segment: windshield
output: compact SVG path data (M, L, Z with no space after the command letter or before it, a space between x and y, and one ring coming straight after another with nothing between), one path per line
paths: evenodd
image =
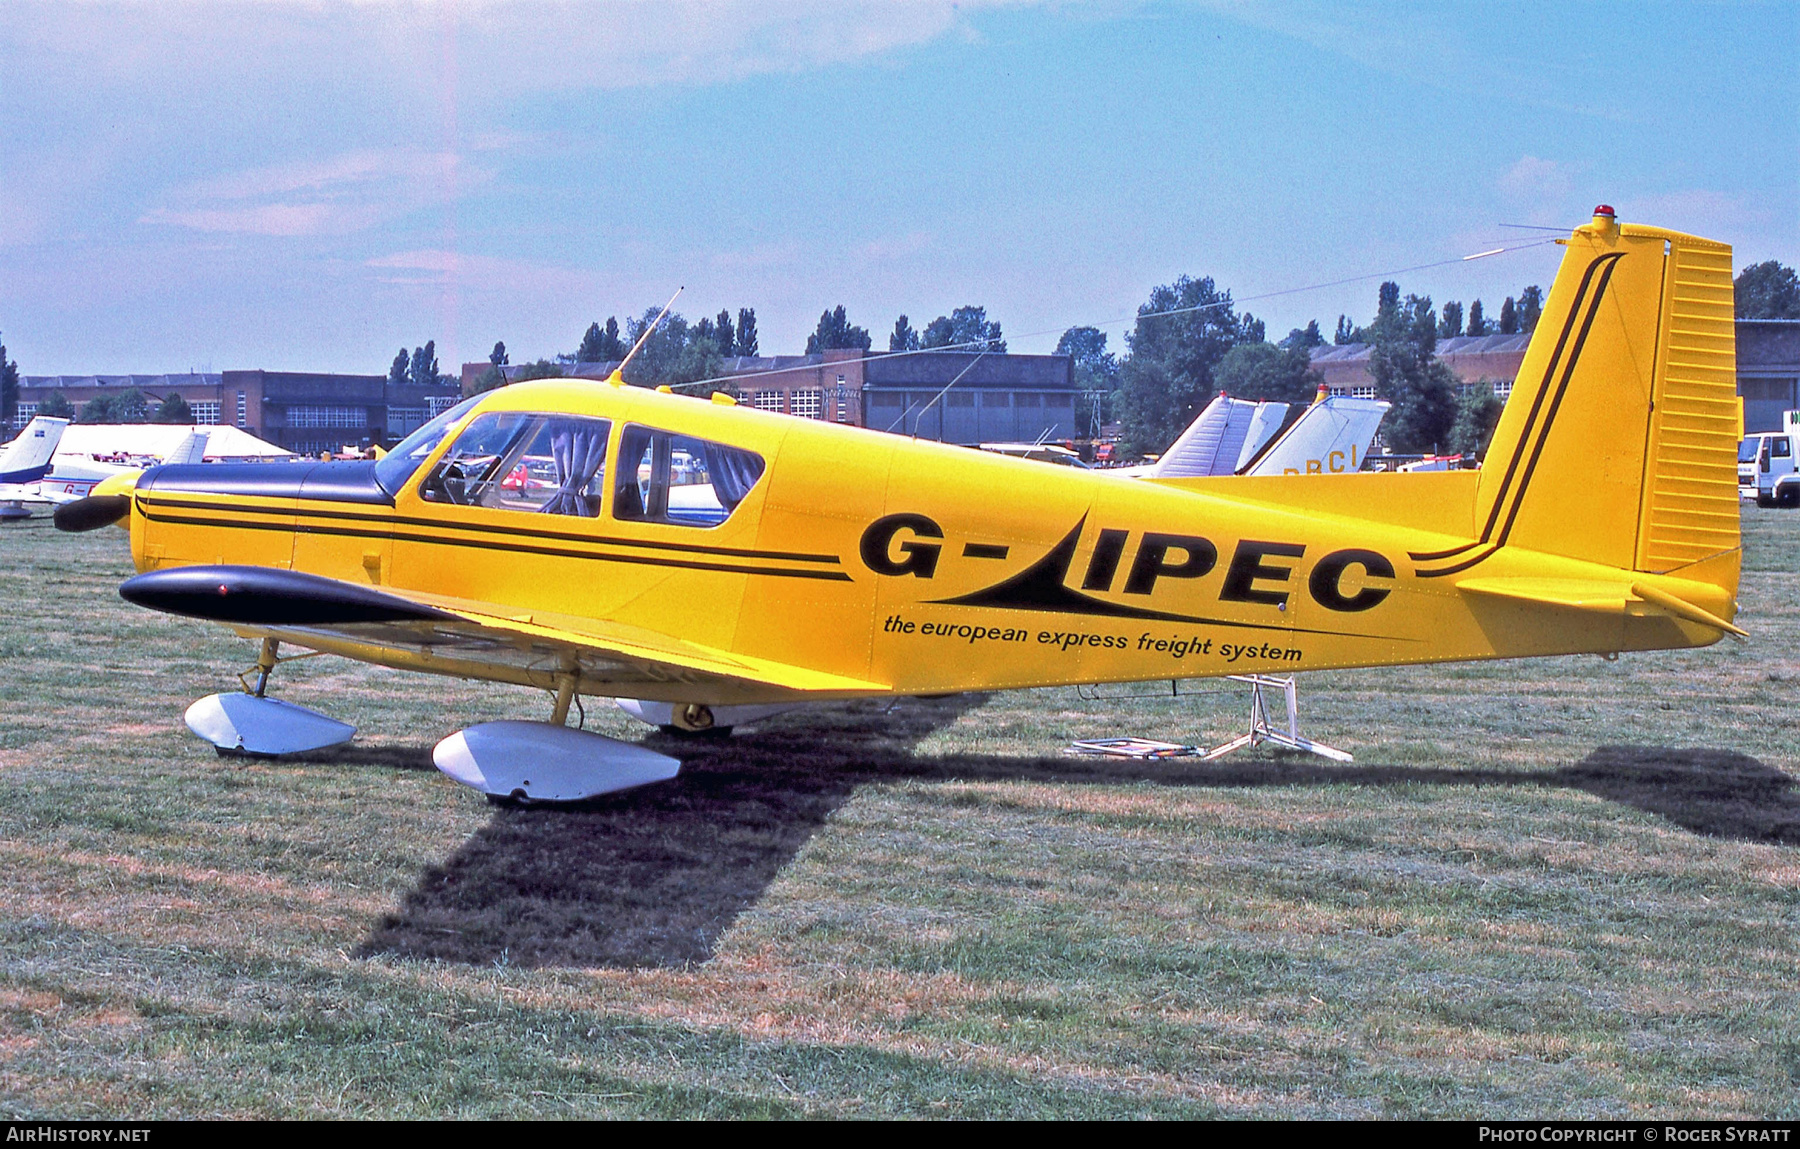
M378 484L391 497L396 496L401 488L444 438L453 424L457 423L483 396L479 395L466 400L447 410L423 425L405 438L374 467Z
M1756 461L1761 442L1761 436L1751 436L1743 439L1740 443L1738 458L1739 463L1750 463Z

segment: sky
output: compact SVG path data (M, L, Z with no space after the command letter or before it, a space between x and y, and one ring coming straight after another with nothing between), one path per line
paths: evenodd
M919 327L961 305L983 305L1017 352L1049 352L1068 326L1099 325L1122 353L1130 318L1156 285L1209 275L1279 337L1307 321L1368 320L1382 278L1437 301L1482 299L1490 316L1526 283L1549 285L1560 249L1542 241L1610 202L1621 217L1733 243L1738 267L1770 258L1800 266L1800 6L1792 3L1386 4L1340 0L1213 3L831 2L38 4L9 2L0 26L0 336L25 375L229 369L384 373L396 350L434 340L446 373L505 342L514 363L574 351L588 323L659 306L677 289L687 318L755 308L763 354L800 353L822 310L841 304L882 350L900 313Z

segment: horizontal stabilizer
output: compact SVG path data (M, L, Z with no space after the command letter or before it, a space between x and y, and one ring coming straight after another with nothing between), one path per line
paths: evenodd
M1631 598L1631 587L1625 582L1559 579L1499 577L1468 579L1458 584L1458 589L1468 593L1541 605L1548 605L1606 613L1621 613Z
M1498 577L1463 580L1457 587L1464 592L1540 605L1548 605L1606 614L1622 614L1632 603L1648 605L1667 615L1741 637L1748 637L1748 632L1702 608L1665 591L1641 582L1630 583L1610 581Z

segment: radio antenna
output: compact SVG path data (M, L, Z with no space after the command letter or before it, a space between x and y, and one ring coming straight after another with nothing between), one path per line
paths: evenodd
M678 288L652 323L646 327L626 356L608 378L608 382L623 384L623 370L654 332L672 308L674 302L685 288L684 285Z

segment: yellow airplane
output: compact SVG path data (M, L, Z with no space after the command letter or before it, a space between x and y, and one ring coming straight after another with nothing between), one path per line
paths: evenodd
M1700 646L1734 633L1739 559L1732 269L1729 246L1672 231L1620 224L1606 207L1574 232L1481 471L1198 478L1135 482L740 407L623 385L562 380L521 383L481 395L437 417L378 462L154 467L56 511L65 530L125 524L138 574L120 592L145 607L226 624L263 644L256 687L196 702L188 723L223 748L276 753L344 740L352 728L263 695L283 643L409 670L537 687L555 694L550 723L485 723L445 738L434 755L445 772L496 797L576 799L674 775L675 759L565 726L576 696L622 696L670 704L680 726L704 728L731 708L865 697Z

